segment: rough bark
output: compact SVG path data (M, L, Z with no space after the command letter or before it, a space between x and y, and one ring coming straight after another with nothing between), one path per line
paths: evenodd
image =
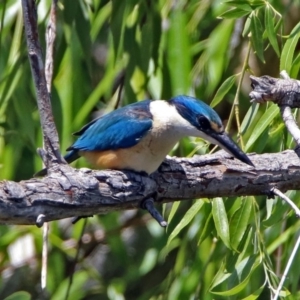
M157 203L171 202L177 200L189 200L204 197L212 198L222 196L269 195L271 187L276 187L282 191L300 189L300 160L294 151L290 150L279 153L265 154L260 155L256 154L251 155L251 159L255 165L256 169L229 157L223 150L211 155L196 156L190 159L178 158L169 158L162 165L159 170L150 177L128 171L116 171L112 170L98 171L83 169L76 170L66 165L61 165L59 170L44 178L35 178L17 183L9 181L0 181L0 222L11 224L36 224L38 216L43 215L43 221L48 221L77 216L88 216L96 214L106 213L110 211L137 208L143 199L156 195L155 199Z
M41 46L40 46L37 23L37 14L35 1L31 0L22 0L22 7L26 39L28 51L28 56L37 97L37 101L40 117L44 143L45 151L41 151L39 152L44 162L47 167L56 162L64 162L63 158L61 157L57 130L53 118L50 95L48 92L44 66Z
M297 145L295 150L300 158L300 130L296 121L292 113L292 108L300 108L300 81L293 79L291 79L284 69L281 73L282 79L277 78L273 78L269 76L264 76L260 77L250 76L251 81L251 85L253 90L249 95L251 99L251 102L262 103L269 101L276 103L280 108L280 112L283 120L290 134L291 134Z
M283 79L279 78L274 78L266 75L260 77L250 76L251 81L251 85L253 90L250 94L251 101L254 102L263 103L268 101L272 101L280 106L288 106L292 108L300 108L300 81L294 79L286 78Z

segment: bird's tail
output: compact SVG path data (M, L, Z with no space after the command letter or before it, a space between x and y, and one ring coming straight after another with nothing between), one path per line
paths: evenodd
M65 162L71 163L79 158L80 156L78 152L78 150L72 150L68 152L64 157L64 159L67 161ZM39 177L47 175L47 169L45 168L41 170L34 174L34 177Z
M69 151L64 157L64 158L69 164L76 160L80 157L78 150L73 149Z

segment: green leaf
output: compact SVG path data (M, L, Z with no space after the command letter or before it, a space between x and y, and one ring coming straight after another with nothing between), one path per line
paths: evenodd
M294 28L288 38L284 45L281 55L280 60L280 70L286 70L288 74L290 73L292 66L293 58L296 46L298 42L300 35L300 21Z
M235 266L234 270L231 274L224 272L223 282L226 281L231 288L229 288L226 290L218 291L215 285L209 290L214 294L222 296L232 296L237 294L247 287L247 285L253 272L257 267L260 263L256 256L252 255L247 257ZM222 276L219 280L218 284L222 283Z
M189 40L189 36L187 32L186 25L187 24L186 15L182 13L181 9L177 9L172 12L171 16L171 20L170 27L168 34L168 61L169 71L171 79L172 89L175 95L188 93L190 82L191 58Z
M247 37L249 34L251 30L251 16L252 15L248 16L245 22L245 23L242 34L243 37Z
M250 12L252 11L252 9L250 5L245 1L235 0L231 0L229 1L225 1L224 4L235 7L236 8L238 8L246 10Z
M230 240L230 236L229 225L227 216L223 199L218 197L219 198L214 198L212 202L212 212L217 232L219 236L226 246L230 249L231 249Z
M126 18L129 12L129 11L126 5L126 1L121 2L113 0L112 3L111 24L111 29L113 40L114 48L114 52L117 53L120 51L123 44L124 35L125 21Z
M168 217L168 223L170 223L174 216L180 204L180 201L175 201L174 203L173 201L172 207L170 213Z
M111 68L107 69L105 74L101 81L97 84L78 112L74 119L74 126L75 128L79 128L90 112L95 106L99 101L99 99L105 92L109 87L116 73L120 70L120 66L118 64L114 67L116 68Z
M277 250L279 246L286 244L289 241L293 238L295 233L299 231L299 227L298 223L295 223L294 225L288 228L284 231L282 232L278 235L276 235L276 239L269 243L266 250L268 254L270 254Z
M265 288L265 284L262 285L262 286L250 295L242 299L243 300L255 300L260 296L262 292Z
M251 23L250 27L251 31L251 39L252 45L256 53L259 58L263 63L265 62L264 58L263 39L263 30L262 25L259 18L254 14L252 14L251 19Z
M231 18L236 19L240 18L250 13L248 10L246 10L239 8L234 8L229 10L228 10L220 15L219 14L218 18L231 19Z
M271 199L273 200L268 200L267 201L268 206L270 206L270 202L272 201L273 204L271 214L268 213L265 220L264 219L262 223L264 227L270 227L280 222L282 222L286 212L290 210L290 207L282 200L278 198L276 199L278 200ZM295 191L288 191L285 195L291 199L295 198ZM267 208L270 210L272 208Z
M205 224L203 228L199 239L197 245L199 246L209 235L213 230L214 229L214 225L212 217L212 213L210 213L207 217Z
M246 197L248 198L243 199L240 209L235 212L230 222L230 239L231 245L233 249L237 249L246 231L249 221L250 215L251 217L252 203L253 203L251 197Z
M27 292L23 291L19 291L17 292L16 292L5 298L4 300L28 300L32 299L31 295Z
M252 123L257 114L259 108L259 104L257 103L252 103L251 108L250 106L243 120L241 126L241 130L243 136L245 133Z
M267 5L265 9L265 26L270 43L275 51L278 57L280 56L277 38L274 26L273 15L271 9L269 5Z
M234 84L236 80L236 76L238 75L233 75L231 76L225 80L217 91L210 105L212 107L214 107L220 103L224 97L228 92Z
M291 70L289 74L291 78L297 78L299 72L300 66L300 53L298 53L298 54L294 60L292 64Z
M199 211L205 202L204 200L200 199L199 198L187 212L183 217L179 223L175 228L170 235L168 239L167 245L169 245L172 240L178 235L183 228L189 224L194 217Z
M230 43L232 35L232 31L234 27L234 20L230 19L226 19L219 23L219 25L211 32L210 37L207 41L207 48L201 56L199 61L202 61L205 67L205 72L203 75L204 82L206 82L204 95L209 95L214 92L221 81L222 77L224 73L222 70L226 69L228 64L228 48L230 48Z
M86 295L86 291L85 291L84 287L88 280L90 275L86 270L77 270L73 275L73 282L71 286L69 297L69 299L84 299ZM51 295L53 300L54 299L64 299L69 282L69 278L65 278L56 288L55 293Z
M274 199L267 199L266 202L266 212L267 210L266 220L271 216L272 210L275 203Z
M245 147L245 151L247 152L254 143L260 136L263 132L270 124L273 120L279 113L279 109L277 105L273 104L272 103L268 109L267 109L254 128L252 133Z
M247 5L248 6L252 9L265 5L265 1L263 0L231 0L227 0L229 1L224 1L224 5L225 4L238 7L245 6Z
M93 21L91 24L91 33L90 33L92 41L95 42L96 39L103 25L110 17L112 9L112 2L110 1L101 8L95 16Z

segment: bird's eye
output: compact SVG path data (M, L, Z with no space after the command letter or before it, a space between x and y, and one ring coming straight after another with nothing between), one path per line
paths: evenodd
M198 116L198 123L201 130L207 130L211 128L211 126L209 120L205 117L201 115L202 116Z

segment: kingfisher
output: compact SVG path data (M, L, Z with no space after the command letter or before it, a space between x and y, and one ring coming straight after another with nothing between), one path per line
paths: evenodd
M105 169L131 170L150 174L156 171L167 155L181 138L187 136L200 137L214 144L218 145L239 160L249 165L254 166L248 157L233 141L225 132L220 117L210 106L195 98L183 95L179 95L167 101L163 100L145 100L125 106L93 120L73 135L80 136L67 150L69 152L65 155L65 159L69 164L82 156L96 168Z

